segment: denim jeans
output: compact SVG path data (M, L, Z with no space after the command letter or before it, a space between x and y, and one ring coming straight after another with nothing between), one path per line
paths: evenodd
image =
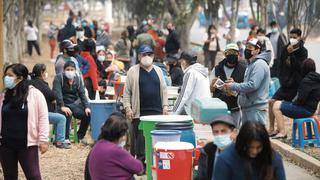
M54 124L55 134L55 141L63 143L65 141L65 137L66 121L66 117L64 115L57 113L49 112L49 122L52 124Z
M257 121L265 125L266 125L267 115L267 111L265 110L255 109L251 109L249 110L241 110L242 116L242 124L243 124L248 121Z

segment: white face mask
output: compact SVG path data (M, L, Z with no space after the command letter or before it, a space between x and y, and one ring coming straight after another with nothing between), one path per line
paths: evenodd
M226 134L224 135L218 135L213 137L213 141L215 145L216 144L219 149L223 149L232 143L231 137L230 139L231 134Z
M81 39L80 40L84 39L84 31L77 31L76 34L77 39Z
M97 59L101 62L105 61L106 57L104 56L102 56L98 55Z
M141 63L142 65L146 67L147 67L151 66L153 62L153 58L149 56L144 56L143 58L142 56Z
M76 75L75 71L65 71L65 76L69 79L73 79L75 76Z
M119 147L124 148L125 144L126 146L126 141L121 141L118 145Z
M291 45L295 45L299 43L299 41L298 40L294 38L290 38L289 40Z

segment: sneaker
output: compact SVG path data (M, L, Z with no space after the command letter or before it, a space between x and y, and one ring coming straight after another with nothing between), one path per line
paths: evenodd
M69 139L66 139L64 143L70 145L71 145L71 143Z
M85 145L89 145L86 139L81 139L80 138L79 143Z
M66 143L57 142L55 145L57 148L64 149L71 149L70 145Z

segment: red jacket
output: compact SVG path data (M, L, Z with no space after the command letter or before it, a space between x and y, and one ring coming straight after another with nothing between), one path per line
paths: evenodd
M92 82L93 88L95 91L98 90L98 78L99 76L97 66L94 60L94 59L89 52L85 51L81 51L80 56L84 58L86 60L87 60L90 65L89 71L85 74L83 74L83 78L90 78Z

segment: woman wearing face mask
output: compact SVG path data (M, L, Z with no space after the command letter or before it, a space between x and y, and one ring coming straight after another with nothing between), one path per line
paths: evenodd
M85 144L87 143L83 140L89 125L90 121L90 113L91 113L86 95L85 94L85 88L81 79L76 73L75 64L71 61L67 61L64 66L64 72L55 76L53 83L53 90L56 94L58 111L61 114L65 115L67 120L66 125L65 142L70 144L69 137L70 124L72 116L82 121L81 122L77 135L81 143Z
M184 72L183 83L180 93L175 103L173 110L174 114L183 115L191 115L191 104L195 98L204 98L211 97L209 80L208 73L208 69L199 63L197 63L197 56L194 51L189 52L183 51L180 58L181 67Z
M85 39L83 43L83 51L80 52L80 56L84 58L90 65L90 67L87 73L82 75L84 79L84 83L87 90L88 90L89 97L92 101L95 97L95 93L98 89L99 91L98 81L99 73L94 59L91 54L92 51L95 51L95 42L91 39Z
M143 171L143 164L132 156L123 148L125 144L127 138L128 126L126 119L122 114L111 114L102 127L99 139L95 145L90 153L88 161L90 175L92 180L99 179L133 179L133 174L141 174Z
M237 123L236 127L238 128L240 124L240 108L238 104L238 96L234 95L227 91L223 88L219 89L215 87L215 83L219 77L224 82L231 79L236 82L239 83L243 82L245 73L246 67L244 63L239 63L239 49L236 43L231 43L227 45L224 53L226 58L222 61L212 70L210 78L211 79L211 84L210 86L212 94L213 92L213 97L218 98L227 103L228 109L231 113L231 115L236 122Z
M47 103L49 114L49 122L53 124L54 124L55 134L55 140L54 145L58 148L66 149L70 149L69 145L65 143L65 134L66 120L65 116L62 115L58 113L56 113L56 97L54 93L50 88L47 82L46 81L48 78L48 73L44 64L36 64L33 68L31 75L32 80L31 80L30 84L32 85L39 90L40 90L45 97Z
M214 167L216 163L217 159L218 156L222 153L224 149L230 145L235 139L236 130L235 132L236 123L231 116L227 115L217 116L210 124L211 125L213 136L213 142L210 142L201 149L201 151L199 159L198 172L198 176L194 179L197 180L211 180L212 178Z
M3 171L4 180L18 179L18 161L21 166L27 179L41 180L41 176L39 166L38 147L43 155L48 149L48 140L49 130L48 111L45 98L41 92L34 87L29 85L28 79L28 70L23 64L12 64L3 71L5 75L3 80L4 82L5 92L0 95L0 104L1 112L0 116L1 134L0 143L1 141L0 150L1 157L0 159Z
M218 156L217 161L214 168L213 177L214 180L244 180L248 179L255 180L286 180L283 164L281 157L277 152L272 149L268 133L263 124L255 121L244 123L236 139L236 143L232 144L228 147Z
M212 70L215 65L215 61L216 57L218 51L220 51L220 48L218 35L216 27L214 25L210 25L207 31L207 37L205 38L205 42L203 48L204 53L205 57L205 67L208 67L210 71L211 70Z

